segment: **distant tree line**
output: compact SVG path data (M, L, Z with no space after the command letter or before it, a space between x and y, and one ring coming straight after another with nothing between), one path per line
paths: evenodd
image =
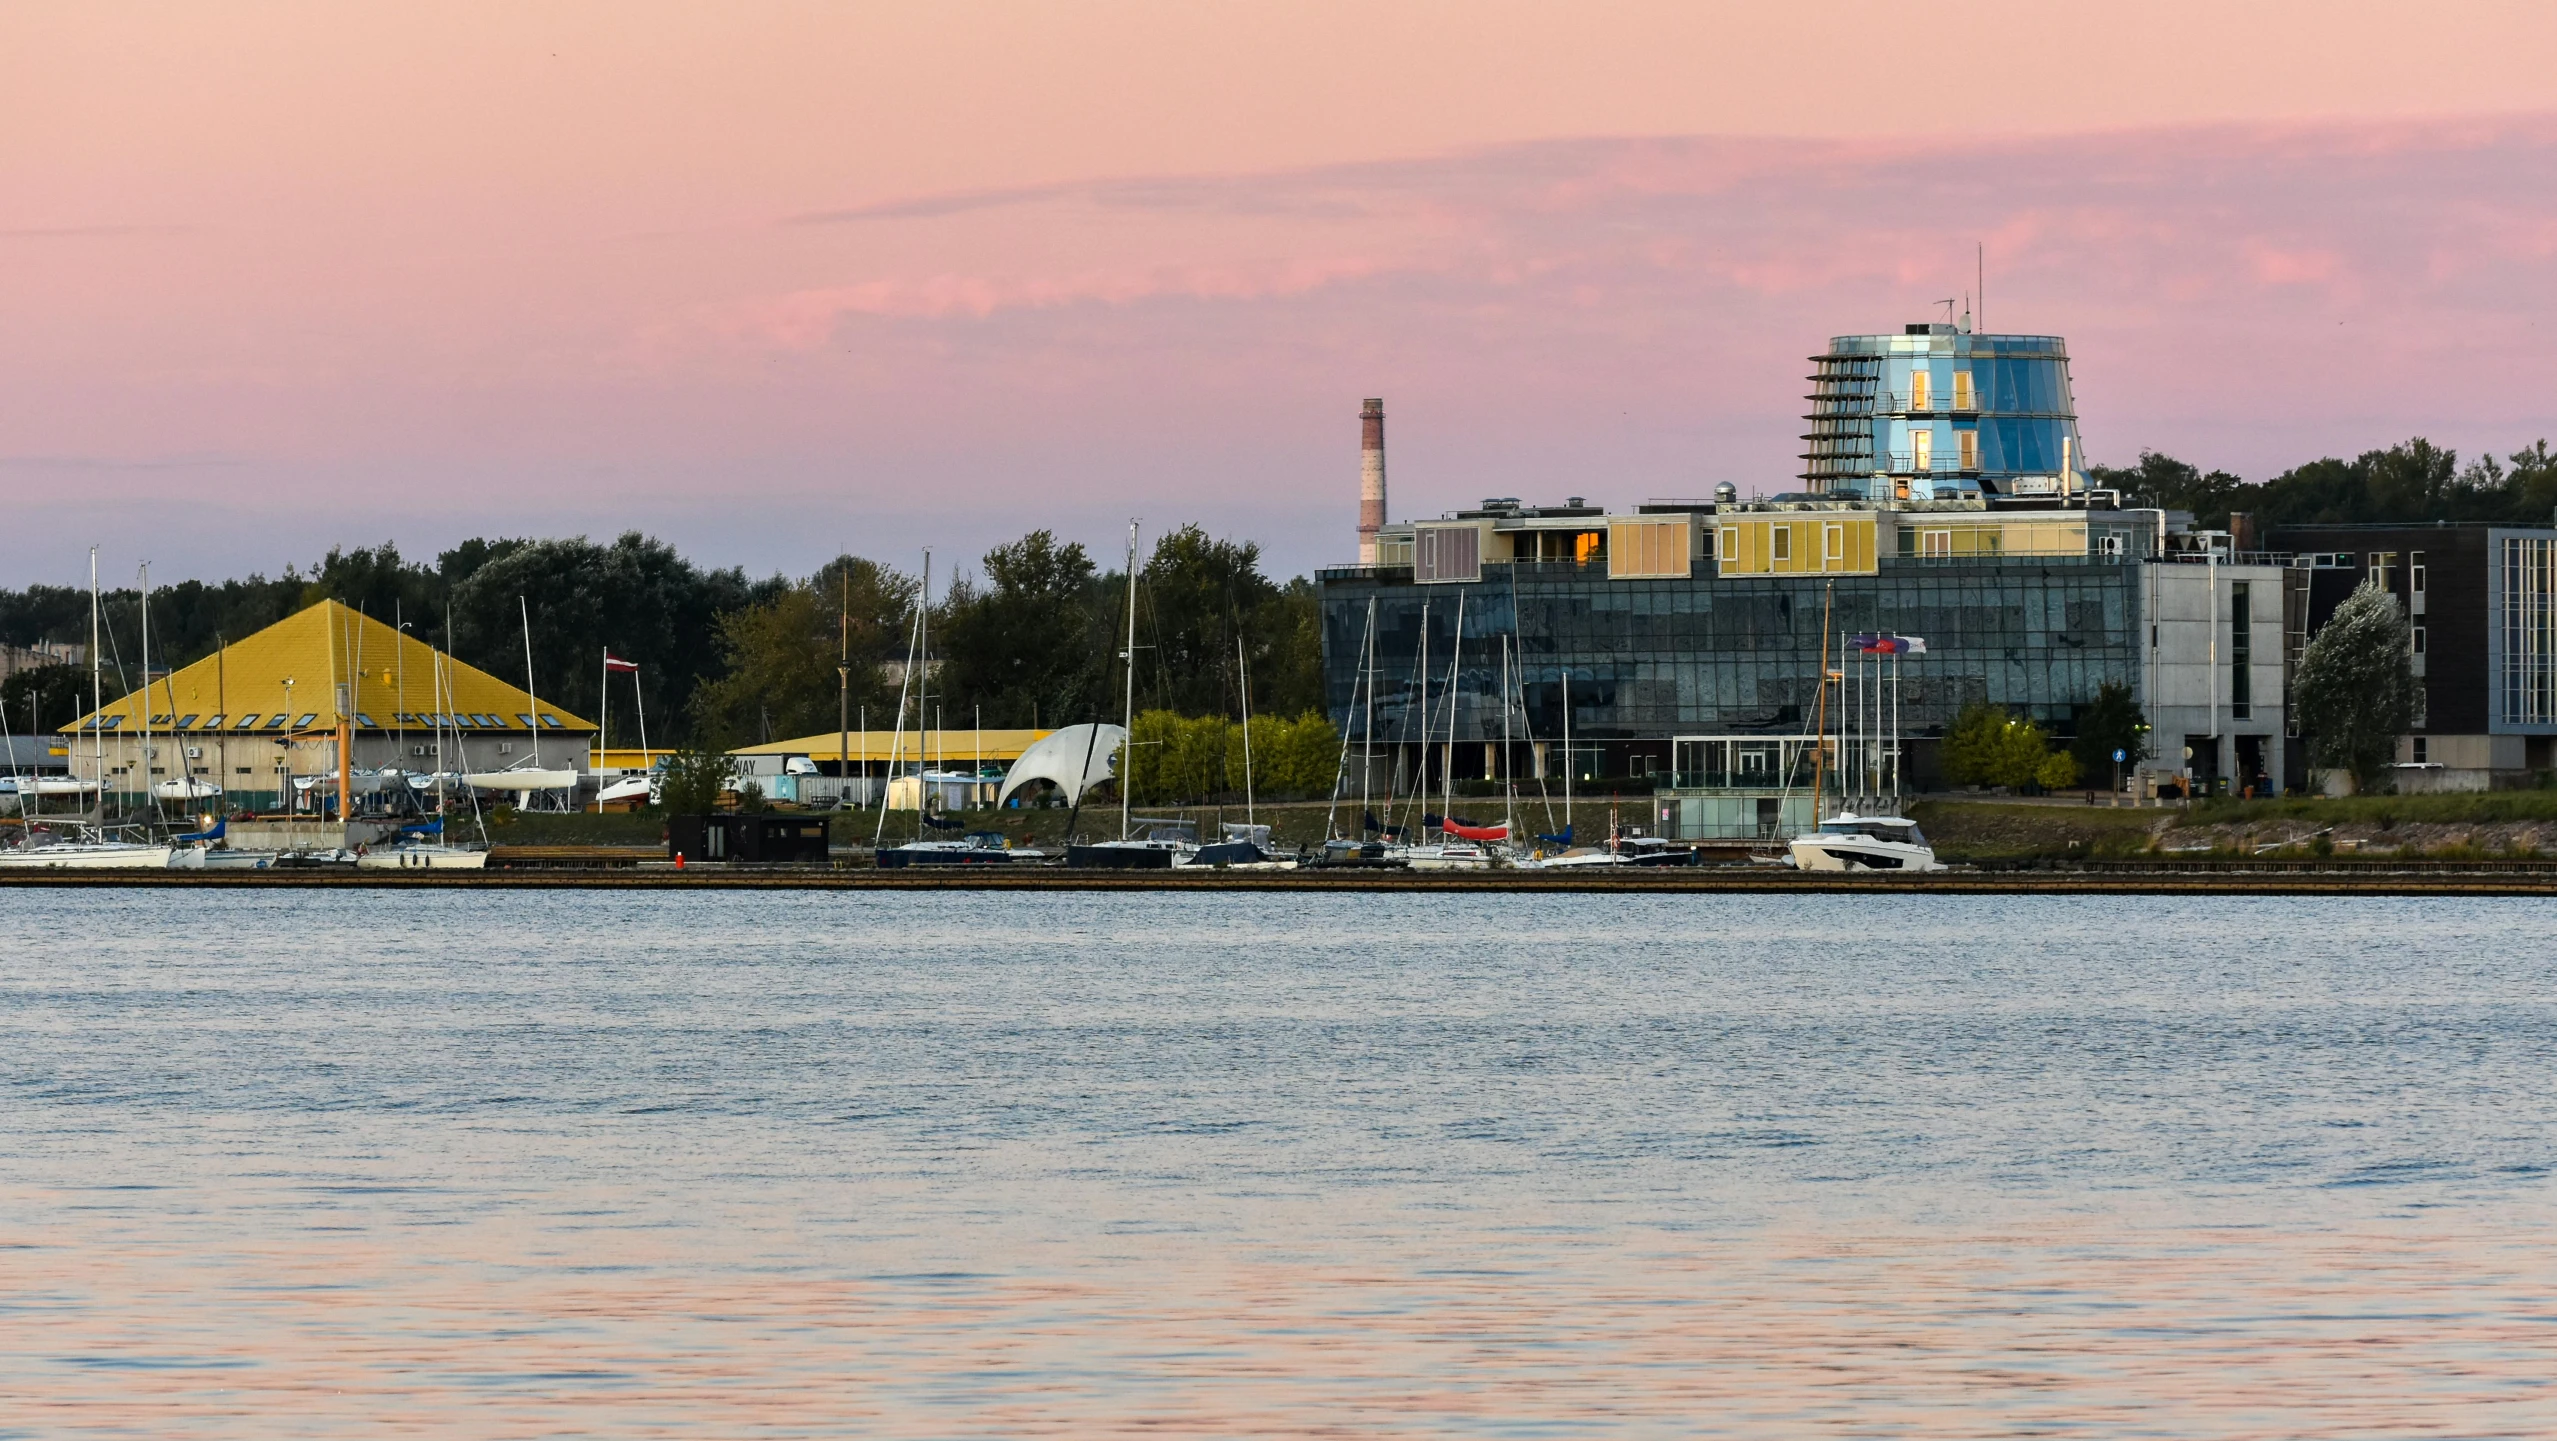
M2203 528L2224 529L2231 512L2248 512L2260 532L2289 524L2479 522L2547 527L2557 515L2557 455L2543 439L2499 461L2489 454L2461 466L2458 454L2419 437L2348 460L2327 458L2297 466L2263 482L2249 482L2221 470L2208 471L2158 452L2143 451L2134 466L2089 468L2095 485L2121 490L2127 504L2188 510Z
M425 563L406 560L393 545L333 551L307 572L155 587L149 601L153 669L183 665L326 598L344 602L511 682L523 677L525 617L529 614L537 693L574 712L597 714L601 652L640 663L653 741L728 746L832 731L847 670L851 705L877 728L892 727L913 634L920 575L848 555L801 579L698 567L664 542L632 532L613 540L472 540ZM1125 573L1101 570L1083 548L1040 530L992 551L946 586L937 573L929 615L931 704L947 726L1043 727L1118 717L1124 702ZM1161 536L1139 569L1134 683L1139 708L1200 716L1237 714L1247 672L1255 712L1286 718L1320 707L1319 623L1311 581L1274 582L1262 573L1257 545L1219 540L1190 525ZM0 593L0 642L88 641L91 605L85 588L41 585ZM12 727L24 726L31 694L48 729L89 709L86 668L44 667L14 675L0 694ZM104 595L102 661L110 701L140 684L141 594L129 584ZM615 738L636 739L628 679L614 681Z

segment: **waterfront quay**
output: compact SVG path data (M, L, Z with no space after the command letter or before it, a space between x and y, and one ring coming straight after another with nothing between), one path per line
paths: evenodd
M2073 862L1949 869L1925 874L1821 873L1761 865L1420 872L1352 867L1251 870L1116 871L1031 867L878 870L858 865L674 865L622 855L555 855L494 859L491 869L410 871L318 867L227 871L65 871L0 873L0 887L167 887L338 889L804 890L966 892L1156 892L1545 894L2077 894L2373 896L2557 896L2557 860L2273 860Z

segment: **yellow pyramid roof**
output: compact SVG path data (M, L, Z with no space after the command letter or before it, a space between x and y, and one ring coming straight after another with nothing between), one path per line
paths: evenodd
M533 708L526 692L336 601L322 601L149 684L152 730L300 730L304 715L313 729L334 729L340 720L333 684L346 684L357 729L389 730L403 723L397 717L447 712L494 716L502 728L522 731ZM110 735L142 730L141 696L138 691L108 704L95 714L110 718ZM540 705L544 730L592 731L593 723L546 701ZM93 717L84 716L62 728L65 733L86 730ZM439 661L447 696L436 695ZM290 717L281 727L273 719L280 713Z

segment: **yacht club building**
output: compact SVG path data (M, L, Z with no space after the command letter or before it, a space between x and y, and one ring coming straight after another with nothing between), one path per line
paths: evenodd
M69 768L76 778L100 778L111 803L135 804L154 787L186 778L221 790L196 804L231 811L281 809L293 778L335 773L342 724L350 740L355 771L500 772L536 761L549 770L587 771L595 724L336 601L323 601L217 651L62 727Z

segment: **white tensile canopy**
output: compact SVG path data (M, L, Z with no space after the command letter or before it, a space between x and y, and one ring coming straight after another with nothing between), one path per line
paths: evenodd
M995 803L999 809L1017 790L1035 781L1046 780L1060 787L1070 802L1077 800L1093 786L1116 775L1116 759L1128 734L1123 726L1104 723L1093 723L1064 727L1032 743L1011 766Z

